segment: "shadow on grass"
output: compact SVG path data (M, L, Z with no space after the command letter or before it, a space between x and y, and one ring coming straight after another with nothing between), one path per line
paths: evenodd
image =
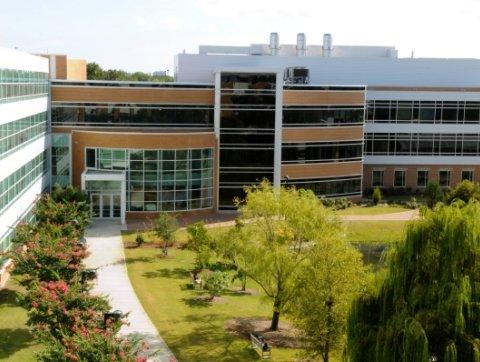
M130 258L125 258L125 262L126 264L143 263L152 263L156 261L157 259L154 257L128 257Z
M7 328L1 329L0 327L0 359L5 359L17 352L34 344L32 335L28 329L24 328Z
M193 308L206 308L212 306L212 303L209 301L205 299L198 297L194 297L192 298L182 298L182 300L188 307Z
M18 301L17 300L20 295L21 294L17 291L10 289L2 289L4 290L0 290L0 306L5 307L18 307L19 305Z
M195 324L192 329L182 335L172 335L171 338L164 334L169 341L168 345L172 350L179 360L195 362L214 361L254 361L258 360L258 356L256 352L251 349L248 341L244 341L227 333L224 328L224 316L220 314L210 313L199 315L188 315L184 317L184 321ZM239 348L238 341L245 346ZM232 348L234 342L238 343Z
M146 272L142 274L143 277L150 278L159 278L163 277L164 278L183 279L189 276L189 272L186 270L182 268L176 268L172 269L168 268L162 268L164 269L159 269L155 271Z

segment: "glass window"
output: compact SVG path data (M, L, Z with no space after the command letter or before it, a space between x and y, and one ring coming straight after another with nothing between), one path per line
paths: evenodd
M394 187L405 187L405 170L395 170L394 173Z
M462 170L461 173L461 180L468 180L472 182L474 181L474 171L472 170Z
M96 168L96 149L91 148L87 148L86 151L86 167L91 168Z
M384 171L382 170L373 170L372 173L372 187L383 187L384 185Z
M451 171L449 170L442 170L440 171L439 172L439 185L442 187L449 187L450 185L451 175Z
M428 183L428 170L418 170L417 173L417 187L426 187L426 186Z

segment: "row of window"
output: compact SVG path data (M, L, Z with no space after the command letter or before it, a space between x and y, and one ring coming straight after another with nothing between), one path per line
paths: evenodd
M480 123L480 102L458 101L398 101L376 100L367 102L366 120L381 123L411 122L426 123Z
M283 107L283 125L289 127L302 127L337 126L344 126L359 125L363 124L364 118L364 108L330 107L310 107Z
M333 142L311 143L284 143L282 146L282 163L313 163L336 162L356 161L362 159L362 155L363 141L358 141L356 142Z
M213 107L209 106L195 106L155 105L154 106L129 104L123 105L93 105L87 106L81 105L57 104L53 104L52 111L52 124L59 126L77 125L86 126L109 126L172 127L196 127L209 128L213 127Z
M387 186L384 181L385 171L383 170L372 170L372 187L383 187ZM417 170L416 187L422 188L427 186L431 174L429 170ZM438 181L441 187L451 187L451 177L452 173L451 170L439 170L438 173ZM406 170L394 170L393 187L406 187ZM474 170L461 170L461 180L465 180L474 181Z
M48 73L19 70L0 68L0 103L9 101L13 98L29 98L48 94Z
M47 152L44 151L9 175L9 176L0 181L0 213L15 199L43 174L48 170Z
M41 134L45 133L47 129L47 112L43 112L38 114L13 121L8 123L0 124L0 157L10 151L31 140Z
M365 155L425 155L466 156L476 156L480 155L480 151L479 147L480 141L480 134L447 134L413 133L365 133Z
M354 176L335 178L309 179L288 180L284 184L288 186L295 186L296 188L309 189L313 191L318 197L339 197L361 195L361 188L362 178L360 174L356 176Z
M162 150L115 149L101 148L86 148L86 167L104 170L110 170L114 169L126 171L127 191L126 211L183 211L202 208L213 207L213 149Z
M52 136L51 159L52 161L51 167L52 179L52 185L58 184L62 186L67 186L70 182L70 134L65 134L53 133Z

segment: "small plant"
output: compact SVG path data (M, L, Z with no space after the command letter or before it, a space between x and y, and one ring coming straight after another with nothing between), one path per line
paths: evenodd
M175 232L178 230L179 226L178 222L176 218L170 214L165 212L161 212L155 222L155 226L154 228L157 235L162 239L163 243L163 251L164 255L167 255L168 248L173 242Z
M425 191L425 197L427 201L427 205L430 209L434 208L437 203L443 201L444 197L444 194L438 182L434 181L430 181L427 185Z
M137 233L135 240L137 247L141 247L145 242L145 238L144 238L143 234L139 233L138 235Z
M215 271L208 274L204 277L204 288L208 291L210 295L210 299L213 300L217 296L227 289L230 283L231 279L230 275L226 272L219 271Z
M382 199L382 193L379 187L377 185L374 190L372 196L372 200L374 205L378 205Z
M416 198L414 197L413 197L409 200L411 201L406 202L405 206L410 209L415 209L419 208L419 203L418 203Z

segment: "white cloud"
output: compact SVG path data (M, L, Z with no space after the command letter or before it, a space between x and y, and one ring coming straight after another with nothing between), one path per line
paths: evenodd
M145 18L142 16L136 16L136 24L140 27L141 27L145 26L146 22Z
M169 15L159 22L164 25L169 29L173 31L176 31L180 29L182 24L182 22L180 18L174 15Z

